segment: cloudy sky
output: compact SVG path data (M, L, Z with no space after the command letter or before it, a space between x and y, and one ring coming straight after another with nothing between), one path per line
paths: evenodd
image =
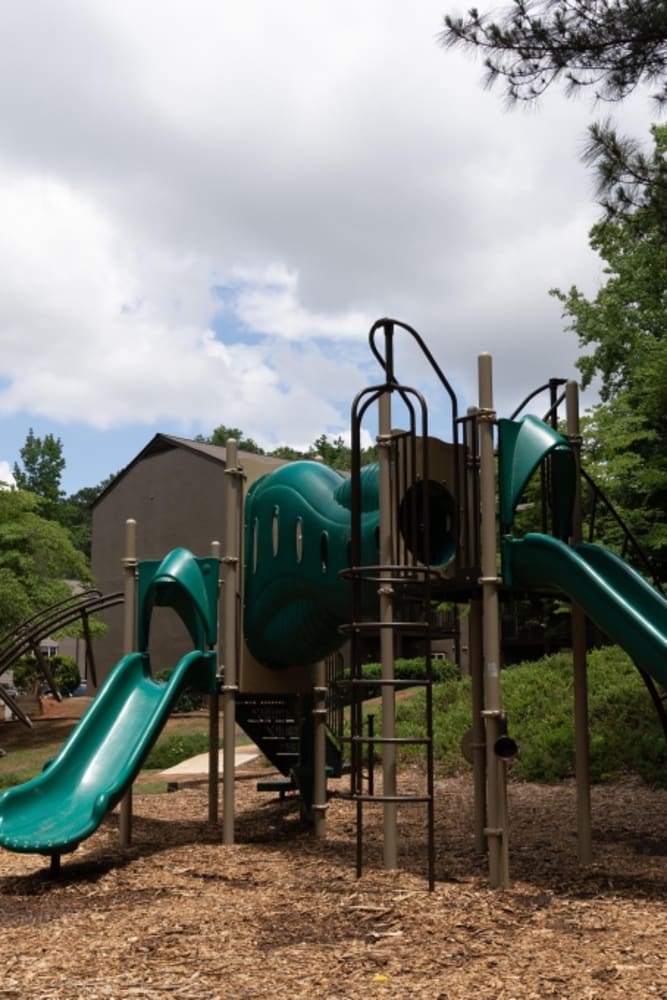
M575 284L590 293L600 280L598 263L587 247L587 233L596 216L591 178L578 159L587 125L596 112L588 100L567 101L554 91L536 111L505 112L500 94L480 87L481 67L460 53L444 52L435 41L444 13L465 7L443 0L353 0L295 2L196 0L26 0L2 4L0 84L0 470L16 460L29 428L62 437L67 467L62 484L70 493L122 468L158 430L188 437L222 424L239 426L267 447L309 444L319 433L346 433L352 395L378 377L367 348L367 328L380 315L404 319L422 332L465 407L476 400L476 357L481 350L494 353L497 409L505 413L550 375L571 376L578 349L547 289ZM400 346L398 375L430 392L423 368ZM633 116L635 134L647 131L648 103L641 95L622 113ZM435 391L429 400L444 429L446 411Z

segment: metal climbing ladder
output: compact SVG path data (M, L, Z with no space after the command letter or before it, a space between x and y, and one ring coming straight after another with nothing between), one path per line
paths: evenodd
M345 630L351 641L351 733L343 739L350 745L351 776L350 797L356 804L356 864L359 877L363 868L364 807L372 802L383 805L384 867L397 868L397 808L406 804L422 804L427 812L426 827L429 889L433 889L435 877L432 641L438 630L433 590L438 571L433 564L444 561L435 555L447 544L447 518L457 521L455 511L447 512L429 474L428 412L422 395L414 389L399 384L394 375L394 335L397 327L414 337L449 395L452 407L454 435L457 431L456 400L446 380L417 332L392 320L381 320L370 330L371 349L384 371L384 382L359 392L352 409L351 564L345 575L351 580L352 600L351 621ZM404 737L396 735L396 699L402 688L419 686L424 687L424 736ZM424 755L424 791L400 792L397 780L397 753L408 745L421 747ZM378 408L379 473L367 481L361 471L361 426L371 406ZM362 565L361 528L366 509L373 505L365 493L379 483L378 565ZM397 678L394 673L394 659L407 644L425 657L425 677L419 681ZM362 707L370 685L381 689L383 722L381 734L364 732ZM362 675L364 651L371 639L379 645L382 664L381 680L365 680ZM372 778L372 762L366 780L363 767L377 746L382 750L382 784L378 791ZM408 430L392 431L392 402L399 403L407 416ZM375 344L378 333L384 336L383 350Z

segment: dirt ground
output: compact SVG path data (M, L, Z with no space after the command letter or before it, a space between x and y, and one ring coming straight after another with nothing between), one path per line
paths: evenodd
M503 892L488 889L486 861L473 851L471 783L467 777L437 782L437 885L433 894L427 891L423 806L401 807L400 871L384 871L381 862L381 812L377 806L365 808L365 865L362 879L355 879L355 808L337 793L347 788L345 779L335 786L327 816L327 839L318 839L301 822L295 801L256 792L256 778L268 774L251 764L236 774L237 844L222 847L220 830L207 823L207 786L197 783L165 796L135 792L134 844L127 852L117 846L117 814L108 817L98 832L64 861L60 879L50 879L47 858L0 853L0 928L4 960L0 999L180 998L184 1000L274 1000L383 998L451 1000L462 998L667 998L667 794L631 780L593 789L595 860L589 868L577 864L573 786L510 786L512 886ZM417 776L408 770L401 774L402 788L414 787Z

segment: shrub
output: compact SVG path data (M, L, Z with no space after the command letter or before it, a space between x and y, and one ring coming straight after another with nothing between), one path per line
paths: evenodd
M48 663L59 691L65 695L71 694L81 683L81 676L75 660L70 657L62 655L57 655L49 658ZM28 692L41 690L46 681L35 656L24 656L13 665L14 684L20 690Z
M191 688L185 688L179 697L174 708L174 713L186 713L200 710L204 704L204 694ZM156 680L164 682L168 680L173 668L168 668L157 674Z
M144 765L146 769L164 770L192 757L208 751L209 739L207 733L191 733L189 734L173 734L162 737L151 751Z
M626 771L633 771L650 783L667 786L667 742L640 675L626 654L616 646L593 651L588 658L590 758L591 779L596 782L611 779ZM565 654L556 654L532 663L522 663L501 672L502 704L508 714L510 733L519 743L519 755L513 767L514 774L521 779L542 782L557 782L575 774L572 658ZM460 751L461 739L471 723L470 680L466 678L460 681L448 681L434 687L434 754L443 774L456 773L468 767ZM397 704L397 735L424 735L424 691L416 691L413 696ZM419 749L405 751L417 755Z
M426 670L424 657L416 657L414 658L398 658L395 662L395 678L419 682L426 679ZM448 660L432 659L431 664L431 674L434 682L441 683L447 680L459 679L459 669L457 665ZM381 679L382 673L381 663L373 662L362 665L361 672L362 679L368 681ZM377 698L381 693L381 686L369 686L364 692L364 699ZM347 669L344 675L344 679L349 680L351 670Z

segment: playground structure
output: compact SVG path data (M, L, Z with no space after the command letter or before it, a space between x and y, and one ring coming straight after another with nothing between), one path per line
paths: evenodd
M434 883L432 644L439 634L438 603L470 604L471 746L475 800L473 821L476 849L488 851L490 884L503 887L509 880L509 824L506 802L507 761L517 752L500 702L500 599L517 590L560 593L572 598L579 858L590 860L591 841L588 767L585 614L630 653L660 707L655 683L667 684L667 602L624 559L582 540L577 384L553 380L542 388L550 391L549 423L531 415L498 421L493 407L491 357L479 356L479 405L460 416L454 391L416 330L394 320L380 320L370 331L371 349L380 366L383 380L359 393L352 406L352 469L349 478L314 461L288 464L248 484L234 442L227 443L224 555L199 560L180 548L159 562L136 562L134 524L127 525L125 654L59 755L38 778L0 796L0 846L51 855L53 865L92 832L121 799L121 839L131 837L131 784L183 687L192 682L211 696L210 819L217 819L217 728L219 696L224 708L223 842L234 842L234 737L237 722L251 735L300 795L319 835L326 833L327 776L350 771L349 797L356 808L357 874L363 869L363 809L375 803L384 811L384 866L398 866L397 811L404 802L424 803L429 885ZM395 677L395 654L406 643L425 656L425 736L417 740L425 754L424 792L416 796L399 794L397 777L396 692L409 683ZM430 436L428 407L421 393L397 381L394 354L396 336L411 338L430 364L452 412L449 441ZM179 660L166 685L151 678L149 644L151 614L155 606L173 607L187 629L194 649ZM550 523L539 532L515 536L516 511L529 480L542 469ZM360 669L369 643L380 651L383 732L365 732L362 711L367 684ZM361 468L361 433L373 417L379 461ZM325 665L348 638L352 674L347 680ZM371 788L364 766L369 746L382 751L382 783ZM347 734L333 717L345 694L351 702L351 728ZM222 570L221 641L217 647L218 569ZM567 435L556 430L558 406L566 400ZM497 425L499 514L497 518L494 429Z

